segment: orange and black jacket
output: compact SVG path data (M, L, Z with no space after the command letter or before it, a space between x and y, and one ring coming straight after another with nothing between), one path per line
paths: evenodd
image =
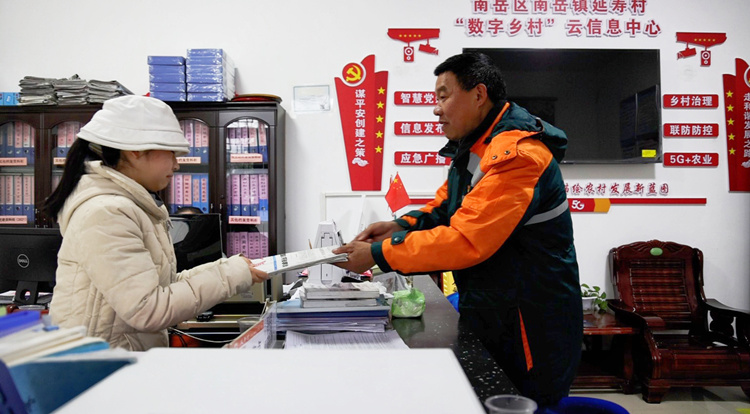
M437 192L435 198L422 209L409 212L396 220L404 229L383 242L373 243L371 250L378 266L384 271L395 271L405 274L452 270L459 293L459 309L463 320L470 314L485 343L493 354L513 352L519 371L533 388L535 379L549 381L542 397L556 399L566 394L579 359L582 336L582 317L579 280L570 213L558 161L562 159L567 143L565 132L533 116L513 102L496 106L474 132L458 142L450 141L440 154L453 158L447 180ZM523 393L526 386L516 383Z

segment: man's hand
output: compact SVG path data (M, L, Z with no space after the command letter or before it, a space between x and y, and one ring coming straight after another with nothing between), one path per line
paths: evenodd
M348 260L345 262L332 263L339 267L359 274L369 270L375 263L371 251L371 245L372 244L360 241L353 241L345 245L337 248L332 251L336 254L343 253L348 253Z
M356 241L363 241L369 243L380 241L390 237L395 232L405 230L394 221L382 221L371 224L353 239Z

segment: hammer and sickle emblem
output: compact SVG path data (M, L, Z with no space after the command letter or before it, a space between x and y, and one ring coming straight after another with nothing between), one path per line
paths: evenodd
M360 64L356 63L351 63L346 65L343 71L343 78L345 82L350 84L354 84L358 83L362 81L364 77L364 69Z

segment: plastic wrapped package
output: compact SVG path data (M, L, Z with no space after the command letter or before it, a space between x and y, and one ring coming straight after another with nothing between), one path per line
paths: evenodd
M151 97L165 101L187 101L187 94L179 92L151 92L150 95Z
M235 93L235 86L234 77L215 75L202 76L198 77L194 75L188 75L188 80L187 87L188 93L223 93L224 97L228 100L233 98Z
M189 57L185 60L187 65L223 65L228 64L231 62L223 57L205 56L197 56L195 57Z
M157 82L149 82L149 92L187 92L187 87L186 83L182 82L177 83Z
M224 50L219 48L199 48L195 49L187 49L187 58L196 57L214 57L221 58L225 57Z
M188 83L187 86L187 92L192 93L228 93L230 90L229 86L223 83Z
M147 61L149 65L161 65L184 66L186 63L186 59L181 56L148 56Z
M229 99L222 93L187 93L187 101L202 102L223 102Z
M220 65L229 69L233 72L235 67L234 62L231 57L224 52L224 49L188 49L188 53L185 62L188 65Z
M234 84L234 76L229 74L187 74L186 79L187 83L219 83Z
M166 75L185 74L185 66L167 65L149 65L149 74L160 75Z
M188 101L223 101L232 99L235 94L235 67L233 62L222 49L188 49L186 61L186 77L188 96Z
M170 83L186 83L186 76L184 72L180 73L170 74L149 74L149 82Z
M219 65L188 65L186 71L186 75L223 75L229 73L226 67Z

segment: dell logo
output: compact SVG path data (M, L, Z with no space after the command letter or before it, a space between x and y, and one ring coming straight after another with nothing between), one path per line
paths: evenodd
M17 264L22 268L26 268L29 266L30 262L28 256L27 256L24 254L20 254L17 258Z

